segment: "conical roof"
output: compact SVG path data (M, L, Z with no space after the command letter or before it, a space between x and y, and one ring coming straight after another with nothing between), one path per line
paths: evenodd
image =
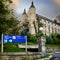
M33 8L31 7L35 8L33 1L32 2L30 8Z
M26 10L25 8L23 14L26 14Z

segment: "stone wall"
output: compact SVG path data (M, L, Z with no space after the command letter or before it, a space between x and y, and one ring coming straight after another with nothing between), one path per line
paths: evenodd
M11 55L7 55L3 54L5 55L0 55L0 60L34 60L40 58L42 56L33 54L31 55L32 54L22 55L13 55L15 54Z

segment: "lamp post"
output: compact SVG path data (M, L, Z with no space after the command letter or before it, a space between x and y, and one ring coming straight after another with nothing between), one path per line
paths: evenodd
M43 27L40 27L39 30L42 31L43 29Z
M43 53L40 55L44 56L46 52L45 43L46 41L41 35L38 41L38 48L39 52ZM39 30L42 31L43 31L43 27L40 27Z

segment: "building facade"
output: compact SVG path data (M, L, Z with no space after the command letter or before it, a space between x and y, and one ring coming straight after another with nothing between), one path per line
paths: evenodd
M22 15L21 23L23 26L24 27L27 29L28 28L30 33L36 35L34 34L38 33L38 28L40 28L38 25L38 19L36 18L40 18L39 22L43 24L43 30L42 30L44 34L44 35L48 35L54 33L60 34L60 20L57 16L56 19L57 20L53 21L45 17L41 16L37 14L36 13L36 9L33 3L33 1L28 11L28 12L27 14L25 8L24 11Z
M40 23L44 24L43 25L43 31L44 35L49 35L53 33L55 33L60 34L60 22L57 22L60 20L57 20L57 19L53 21L45 17L41 16L39 16L41 20L40 19Z

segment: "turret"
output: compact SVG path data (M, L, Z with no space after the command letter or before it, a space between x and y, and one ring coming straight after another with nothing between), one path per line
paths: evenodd
M22 20L27 20L27 14L25 8L24 11L22 15Z
M24 9L23 15L26 14L26 10Z
M58 15L55 20L56 20L56 22L60 24L60 15Z
M35 8L33 1L32 2L30 8Z
M31 14L35 14L36 10L36 9L34 5L33 0L29 9L29 12L27 13Z
M38 28L38 26L36 18L36 9L33 2L32 2L28 12L28 16L29 24L29 32L34 35L35 35Z

